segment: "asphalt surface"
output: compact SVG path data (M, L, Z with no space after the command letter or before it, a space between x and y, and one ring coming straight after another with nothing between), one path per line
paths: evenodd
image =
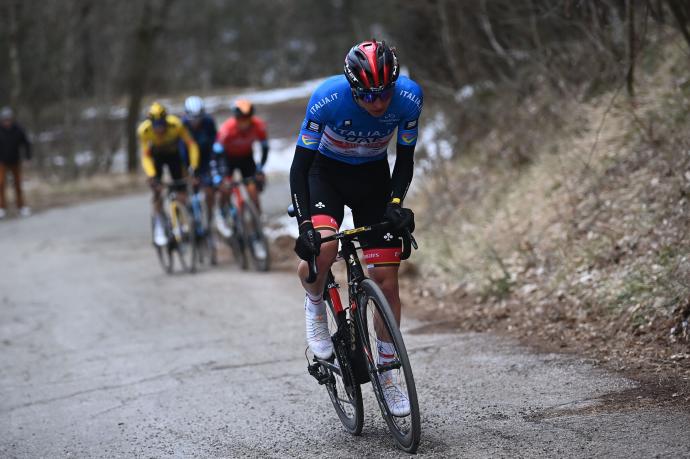
M0 222L0 457L400 457L378 413L369 385L365 388L366 420L363 435L355 439L343 431L324 390L307 374L304 353L302 294L293 273L238 272L230 263L193 275L163 275L149 242L147 197L133 196L48 211L28 219ZM690 457L690 414L667 409L634 407L596 409L602 395L629 390L634 384L572 357L535 353L508 340L489 335L424 333L422 324L405 319L404 330L419 391L423 428L419 457Z

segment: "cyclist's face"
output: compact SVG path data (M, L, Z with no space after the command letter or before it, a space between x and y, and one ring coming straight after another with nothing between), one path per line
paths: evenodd
M371 116L378 117L382 116L387 110L392 100L392 97L377 97L373 101L367 102L364 98L354 97L359 106L369 113Z
M153 124L153 129L154 133L158 135L162 135L164 134L166 130L166 126L165 123L160 123L162 124L156 123Z

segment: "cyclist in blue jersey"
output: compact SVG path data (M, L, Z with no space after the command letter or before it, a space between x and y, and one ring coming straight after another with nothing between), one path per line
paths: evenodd
M310 99L298 138L290 173L291 194L298 221L300 234L294 248L300 258L308 260L316 254L319 274L313 285L306 282L309 266L303 260L298 267L298 275L306 292L305 305L307 343L314 355L322 359L329 358L333 352L322 296L327 273L337 254L337 241L320 246L320 239L337 231L342 222L345 204L351 208L355 227L378 223L385 219L392 223L393 230L361 238L369 275L382 289L399 323L401 310L398 285L398 273L402 245L397 232L407 227L414 229L414 216L411 210L401 207L413 175L413 156L418 134L418 122L423 103L422 89L412 80L399 74L399 65L395 51L383 42L373 40L360 43L351 48L345 59L344 75L330 77L315 90ZM409 413L409 400L399 387L393 372L388 370L381 375L388 405L394 414L403 416ZM380 364L386 364L394 356L393 344L382 339L377 342ZM391 175L387 159L387 147L395 135L396 139L396 161Z
M212 174L212 161L214 161L213 150L213 146L217 133L216 124L212 117L206 114L204 100L197 96L190 96L185 101L185 114L182 121L194 139L198 146L200 154L199 164L197 170L201 186L205 188L205 195L207 207L209 210L208 214L209 224L211 218L214 201L214 194Z

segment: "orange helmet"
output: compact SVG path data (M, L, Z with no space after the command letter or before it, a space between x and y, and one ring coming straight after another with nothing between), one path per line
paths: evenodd
M243 99L239 99L234 102L232 107L232 111L235 117L249 117L253 116L254 112L254 105L250 101Z

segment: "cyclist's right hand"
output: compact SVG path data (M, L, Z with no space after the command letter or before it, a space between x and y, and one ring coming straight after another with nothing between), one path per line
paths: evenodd
M320 251L321 236L319 232L315 230L311 222L305 222L300 227L300 234L296 241L294 250L300 258L306 261L311 261L313 257L319 255Z

